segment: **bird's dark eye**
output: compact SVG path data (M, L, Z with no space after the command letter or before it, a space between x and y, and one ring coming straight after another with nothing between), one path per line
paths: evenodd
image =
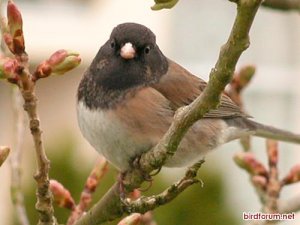
M151 46L146 46L144 49L145 54L149 54L151 48L149 47Z
M115 42L113 40L110 44L111 48L115 48Z

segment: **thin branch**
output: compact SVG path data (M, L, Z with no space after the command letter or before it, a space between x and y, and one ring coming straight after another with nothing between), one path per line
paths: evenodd
M266 0L261 4L264 6L273 9L285 11L296 11L300 12L300 0Z
M242 97L242 92L249 83L254 75L256 70L254 66L252 65L246 65L241 68L238 72L235 72L233 78L230 83L226 86L225 91L226 94L241 108L245 111L243 104ZM240 142L245 152L246 151L250 151L251 147L251 143L250 141L251 139L250 135L249 136L245 136L241 138L240 137Z
M248 85L252 79L255 73L256 69L253 65L246 65L242 67L236 72L235 72L231 81L226 87L225 92L236 104L242 108L244 108L242 98L242 93L243 91Z
M107 172L108 170L108 162L102 157L100 157L97 161L92 171L88 177L83 191L82 191L79 203L73 210L68 220L67 225L73 225L78 218L80 218L82 215L88 208L92 200L92 195L95 191L103 177Z
M278 200L281 190L282 187L278 176L278 166L277 168L278 160L278 144L276 141L267 139L267 150L269 169L268 181L266 190L265 195L265 201L263 207L262 212L271 214L278 213ZM266 221L266 224L270 225L272 224L276 224L279 222L274 220L272 221Z
M28 62L27 55L21 55L21 62L23 62L24 68L19 75L20 75L22 83L21 87L21 91L24 101L24 109L27 113L29 120L29 127L34 141L37 163L37 171L34 177L37 183L37 190L36 194L37 198L36 209L39 213L39 224L56 224L56 220L54 216L54 209L52 203L52 195L49 188L49 176L50 162L47 157L43 144L42 136L42 132L37 112L37 99L35 93L35 85L31 79L31 75L28 70Z
M110 189L102 198L99 202L75 223L75 225L92 225L101 224L108 221L111 221L122 216L125 212L130 213L134 212L138 212L142 213L151 210L172 200L180 193L193 184L197 183L199 181L195 177L199 168L204 161L200 161L188 170L184 178L183 178L178 182L174 184L169 188L159 195L146 198L141 197L141 198L135 201L131 202L121 203L120 198L120 191L119 184L115 183ZM134 175L132 178L136 178Z
M23 102L22 96L21 96L19 91L14 87L12 91L13 91L12 96L13 97L12 101L14 106L14 116L16 125L15 128L15 146L14 150L11 155L10 161L11 169L11 196L15 209L18 220L21 225L29 225L29 221L27 215L24 203L24 196L22 191L21 178L21 168L22 150L24 141L24 137L25 125L26 121L24 113L22 106Z
M162 205L164 205L171 201L190 186L194 184L200 182L198 181L200 180L196 179L197 173L201 166L204 162L204 160L201 160L201 161L195 164L187 170L187 171L184 177L179 181L175 183L168 188L163 192L161 194L148 197L143 197L143 196L131 202L129 200L128 205L126 204L125 210L126 210L131 213L135 212L140 213L142 214L154 209Z
M278 206L277 202L280 194L281 188L281 184L278 177L278 166L277 168L278 160L278 143L275 141L271 140L267 140L267 150L269 169L269 176L267 188L266 193L266 199L265 204L263 210L263 212L270 213L277 213L278 211Z
M134 221L134 217L135 218L141 222L141 224L146 225L157 225L157 224L154 218L152 210L147 212L143 214L136 213L131 214L128 216L122 219L118 224L118 225L127 224L125 223L129 220ZM138 189L135 189L134 191L130 193L130 197L132 200L136 200L142 196L141 193L142 192ZM133 214L135 214L135 216L132 217ZM136 214L140 215L138 217ZM129 217L131 218L128 218Z
M202 118L204 114L218 106L220 96L224 89L231 79L237 62L242 53L249 45L249 31L257 11L262 1L263 0L240 0L237 4L237 15L227 43L221 49L217 63L210 73L210 80L204 91L194 102L187 106L178 110L175 116L174 121L165 135L154 149L141 156L140 163L141 170L134 169L126 174L124 181L126 191L129 192L140 186L144 179L142 171L148 173L162 166L167 159L171 157L176 151L181 140L191 125L198 120ZM79 219L76 225L93 225L100 224L106 221L120 217L124 212L120 199L119 185L115 184L111 188L104 196L89 212Z

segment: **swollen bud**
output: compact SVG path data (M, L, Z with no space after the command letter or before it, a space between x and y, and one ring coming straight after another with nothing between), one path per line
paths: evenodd
M251 179L252 182L255 186L261 190L266 190L267 186L267 178L263 176L258 175L254 175Z
M248 152L239 152L241 153L237 153L234 157L234 160L238 166L246 170L246 171L252 175L255 175L268 176L268 173L265 167L262 163L258 161L252 153Z
M270 166L276 166L278 162L278 142L274 140L269 139L268 138L266 143L267 145L267 151L269 163Z
M54 197L54 201L58 204L58 206L70 209L73 209L75 206L75 202L72 197L70 193L62 184L55 180L50 180L50 190L52 193Z
M96 163L96 164L90 174L87 180L85 185L85 189L87 189L91 191L92 192L94 192L99 184L99 183L105 174L107 173L108 169L108 164L106 160L105 159L101 157Z
M61 75L76 67L80 64L81 60L78 53L66 51L67 50L59 50L56 52L50 57L48 62L52 69L52 72L56 74Z
M19 68L19 64L16 59L13 59L8 57L0 56L0 79L6 79L13 80L17 81L18 79L17 75L16 74L17 69Z
M47 77L53 74L61 75L71 70L76 67L80 64L81 60L78 53L73 52L62 49L57 51L53 54L51 55L49 59L43 62L39 65L38 66L34 74L35 78L37 79Z
M0 166L2 165L7 158L9 154L10 150L8 147L4 146L0 146Z
M292 184L300 181L300 164L295 164L297 165L293 166L287 176L283 179L282 183L285 184Z
M251 65L247 65L243 67L242 67L239 72L239 82L241 87L244 88L250 81L254 75L256 70L255 66Z
M15 4L12 0L9 0L8 3L7 8L8 28L10 36L9 37L7 34L6 41L4 36L4 38L5 42L13 54L20 54L25 52L25 48L23 30L23 25L22 16L19 10Z
M121 220L118 224L119 225L139 225L141 224L142 216L142 215L138 213L134 213L130 215Z

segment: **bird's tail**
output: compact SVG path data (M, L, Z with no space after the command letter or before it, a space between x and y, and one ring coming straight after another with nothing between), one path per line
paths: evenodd
M297 134L287 131L272 127L272 126L265 125L255 122L251 120L247 119L247 123L250 123L250 125L252 128L254 132L255 137L256 136L273 139L286 142L290 142L300 144L300 134Z

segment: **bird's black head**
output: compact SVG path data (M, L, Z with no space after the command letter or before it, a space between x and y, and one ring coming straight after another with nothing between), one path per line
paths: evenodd
M146 27L142 25L134 23L125 23L117 26L113 30L108 41L102 46L92 64L90 67L91 72L96 76L99 83L101 85L106 89L111 90L122 90L137 86L150 84L158 80L167 70L168 64L166 59L156 44L156 38L152 31Z
M94 92L98 92L97 97L101 96L106 99L112 98L121 95L130 90L135 88L149 85L158 82L159 78L167 72L168 68L168 62L166 58L162 53L156 43L156 39L154 33L146 27L142 25L134 23L125 23L117 26L113 30L108 41L101 47L92 63L86 72L80 86L87 85L88 82L89 87L79 87L79 91L88 88ZM106 92L105 96L102 95Z

